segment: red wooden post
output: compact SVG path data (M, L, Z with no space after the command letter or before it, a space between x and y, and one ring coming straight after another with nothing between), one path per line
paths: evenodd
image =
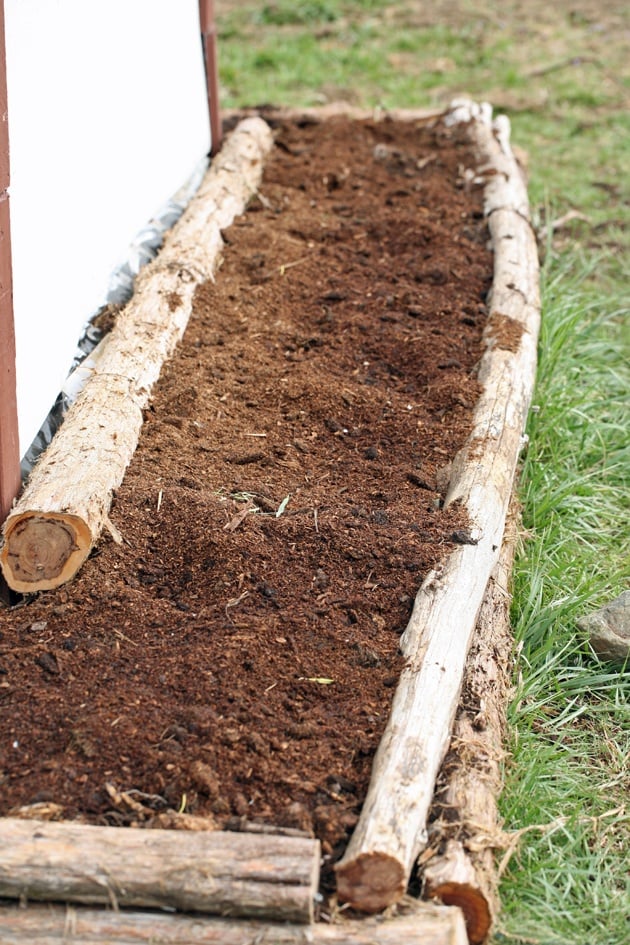
M4 3L0 1L0 523L4 521L10 510L13 500L20 488L20 466L16 385L16 356L13 308L12 269L9 202L9 146L4 11Z
M220 114L216 26L213 0L199 0L200 23L204 56L211 135L211 154L215 155L221 146L222 130Z

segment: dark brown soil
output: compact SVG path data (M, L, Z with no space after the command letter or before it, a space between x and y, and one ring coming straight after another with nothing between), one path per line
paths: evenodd
M400 668L397 644L424 574L461 539L466 522L441 506L450 461L468 433L492 265L479 192L463 185L474 159L451 132L392 123L350 123L340 118L322 125L282 125L260 194L226 235L225 259L216 282L201 288L184 342L159 382L137 451L110 516L124 538L122 546L105 536L72 584L0 610L0 814L42 801L61 805L63 817L112 824L141 823L168 809L211 816L221 828L248 820L297 828L321 837L328 861L338 856L357 817Z

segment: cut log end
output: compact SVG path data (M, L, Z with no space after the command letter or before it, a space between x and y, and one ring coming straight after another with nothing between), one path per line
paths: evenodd
M480 889L466 883L451 881L427 889L426 893L430 899L435 899L446 905L459 907L464 915L468 937L470 945L482 945L489 933L492 921L491 912L488 902Z
M89 527L80 517L71 514L32 512L26 512L10 519L7 524L4 537L4 544L0 553L0 564L5 579L10 588L19 593L33 593L58 587L72 576L88 556L92 543L92 537Z
M381 911L399 900L406 892L406 876L401 862L394 857L377 851L360 855L345 862L341 861L336 868L337 880L337 892L339 900L347 903L353 908L364 913L373 914Z

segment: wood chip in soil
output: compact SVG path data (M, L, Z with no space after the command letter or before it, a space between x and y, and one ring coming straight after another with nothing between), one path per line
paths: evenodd
M422 579L449 551L467 526L461 511L441 509L450 463L469 432L492 267L480 189L468 186L474 161L460 130L393 122L351 122L341 117L321 124L281 122L259 195L226 234L224 261L216 280L201 287L184 341L159 381L135 456L110 513L124 540L118 545L105 534L72 584L0 610L0 814L38 803L66 818L113 825L147 823L169 810L204 816L223 829L249 822L302 830L321 839L328 867L339 857L356 822L401 665L397 646Z

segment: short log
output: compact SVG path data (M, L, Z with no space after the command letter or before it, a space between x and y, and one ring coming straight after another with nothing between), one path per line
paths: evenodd
M168 234L158 258L142 270L136 280L134 295L94 357L92 376L68 412L64 424L32 473L26 489L4 524L0 563L6 582L15 592L28 593L55 588L73 577L93 547L107 521L113 493L119 485L138 443L144 411L164 361L172 354L188 323L196 286L213 277L223 245L221 233L245 207L261 180L263 161L272 144L271 130L263 120L253 117L242 122L228 138L181 219Z
M264 945L380 945L467 945L464 921L459 909L419 903L405 908L405 914L387 919L341 920L334 924L318 923L310 926L255 922L228 918L215 918L165 915L156 913L120 912L48 905L10 906L0 907L0 941L5 945L143 945Z
M489 582L480 610L465 673L464 696L458 710L450 746L439 778L429 834L429 845L442 851L427 861L423 869L423 895L463 909L470 945L477 945L487 938L498 911L498 877L495 864L495 850L503 841L497 803L501 789L513 639L509 619L510 597L509 584L516 538L516 515L512 509L509 516L500 558Z
M450 905L455 904L460 905L465 916L469 945L478 945L486 939L492 923L492 918L487 897L480 888L479 880L473 864L461 842L456 840L448 840L443 855L430 862L430 870L425 871L425 891L427 895Z
M485 208L496 258L485 349L478 375L483 390L473 417L473 431L455 460L446 505L460 503L467 511L471 527L465 540L422 584L400 645L406 661L393 701L390 718L375 757L370 785L359 822L337 870L338 898L367 913L383 909L403 896L414 862L427 842L426 824L438 770L447 749L461 689L466 659L481 602L501 547L507 510L535 377L537 339L540 315L538 259L535 236L529 221L526 188L509 145L509 125L502 119L492 123L489 106L459 105L445 120L467 124L480 161L475 177L485 179Z
M113 909L128 906L261 918L300 923L311 923L319 879L320 844L317 840L282 836L211 832L111 828L69 823L51 823L8 818L1 821L0 876L0 898L110 905Z

